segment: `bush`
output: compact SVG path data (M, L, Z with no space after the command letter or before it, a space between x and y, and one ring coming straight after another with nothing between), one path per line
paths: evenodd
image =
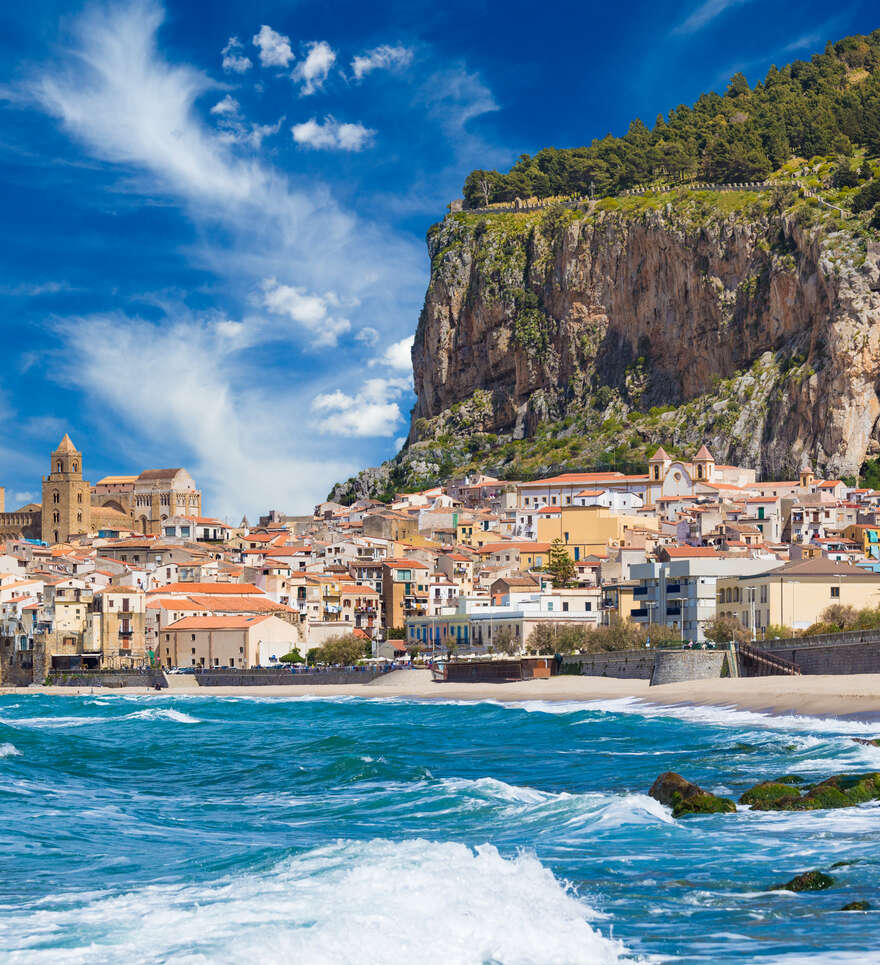
M304 658L298 649L294 648L293 650L284 655L279 658L280 662L287 664L300 663L304 662Z
M365 645L362 639L353 635L340 635L329 638L321 647L317 648L316 657L317 661L328 664L337 664L349 666L354 664L365 657Z
M707 639L716 643L722 643L735 642L746 643L751 640L751 633L743 627L741 623L736 617L728 616L719 616L706 625L704 632Z

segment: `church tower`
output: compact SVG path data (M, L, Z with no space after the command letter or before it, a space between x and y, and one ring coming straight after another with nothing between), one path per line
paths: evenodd
M49 545L68 541L71 535L86 534L90 531L91 486L82 478L82 454L76 449L66 433L57 449L51 454L50 474L42 479L42 539Z

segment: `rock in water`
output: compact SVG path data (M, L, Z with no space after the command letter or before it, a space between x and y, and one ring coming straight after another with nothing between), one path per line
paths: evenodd
M863 900L859 901L854 901L842 906L841 911L866 911L871 910L871 906L869 902Z
M684 779L681 775L673 772L665 772L656 779L649 792L650 796L661 803L672 808L673 816L677 818L687 814L727 813L736 811L736 805L729 799L717 796Z
M880 747L880 738L867 738L853 737L852 740L856 743L869 746Z
M773 886L770 890L784 890L795 892L825 890L833 886L834 878L818 870L812 870L799 874L786 883Z
M816 784L809 786L802 795L798 789L780 779L759 783L745 792L740 799L741 804L750 805L754 810L801 811L850 807L880 798L880 772L870 772L865 774L836 775Z

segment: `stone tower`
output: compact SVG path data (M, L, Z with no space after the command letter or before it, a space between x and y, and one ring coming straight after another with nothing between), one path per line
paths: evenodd
M82 478L82 454L76 449L66 433L58 448L52 453L49 476L43 478L42 489L42 539L50 544L68 541L71 535L89 533L91 524L90 511L90 484Z

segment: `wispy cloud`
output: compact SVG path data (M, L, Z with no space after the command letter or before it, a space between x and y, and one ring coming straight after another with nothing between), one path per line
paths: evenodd
M252 39L252 43L258 48L261 66L283 68L288 66L294 58L289 38L277 32L269 26L264 24Z
M705 0L695 9L679 24L673 29L672 34L692 34L701 30L727 11L744 5L754 0Z
M336 150L358 152L371 144L376 132L358 123L341 123L329 116L319 123L315 118L292 126L293 140L298 144L315 149Z
M400 69L407 66L413 61L413 51L405 46L397 46L381 45L354 57L351 63L352 76L359 81L368 74L376 70Z
M301 84L300 93L303 96L311 95L323 86L329 72L336 60L336 54L327 42L321 41L309 44L306 58L297 65L293 72L292 77Z
M412 372L411 350L416 336L411 335L389 345L382 354L370 362L370 366L384 365L401 372Z
M228 42L221 51L223 70L230 73L235 73L242 74L249 70L252 66L252 61L244 53L244 49L243 45L236 36L229 38Z

